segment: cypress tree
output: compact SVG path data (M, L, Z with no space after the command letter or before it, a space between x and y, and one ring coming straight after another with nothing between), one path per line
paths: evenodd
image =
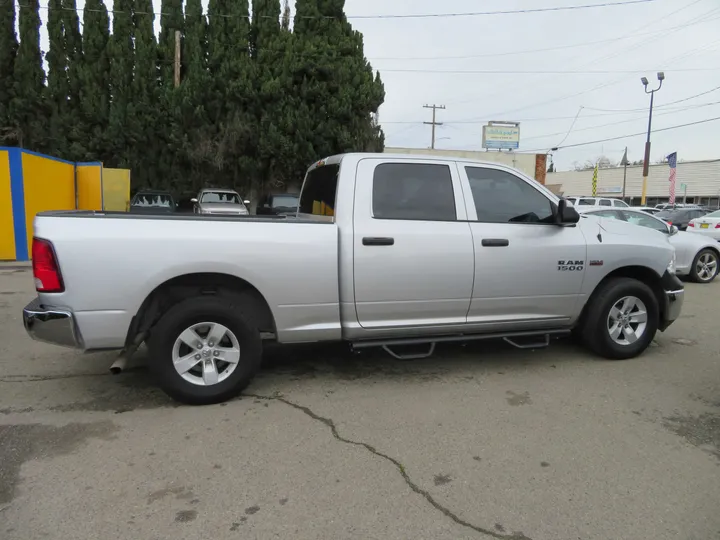
M81 122L81 106L80 102L81 90L81 72L83 60L82 39L80 28L76 0L62 0L62 20L64 44L64 50L67 64L68 98L66 104L61 113L68 138L67 159L78 161L83 158L86 152L87 133Z
M154 20L152 0L135 0L135 10L133 15L135 55L135 69L131 92L132 100L128 107L128 116L127 129L131 139L131 163L135 170L134 175L139 185L149 185L154 180L162 182L161 170L157 161L157 157L160 150L155 132L158 128L162 131L161 114L159 110L158 87L157 44L154 32Z
M249 48L249 13L247 0L209 0L208 56L212 83L209 93L208 108L210 120L218 129L213 141L216 151L214 161L225 184L235 187L242 192L251 188L250 181L256 177L255 155L257 132L256 115L251 109L255 102L253 94L253 68Z
M290 31L290 9L289 0L283 0L282 18L281 22L281 26L283 30Z
M14 67L18 45L15 27L15 2L5 1L0 4L0 145L7 144L13 144L17 142L16 130L11 121L10 112L10 104L13 94Z
M301 80L301 92L312 109L311 120L311 141L317 154L324 155L331 153L372 149L382 150L382 134L378 127L373 125L373 117L384 100L384 89L380 77L374 75L371 66L364 57L362 34L353 30L344 13L344 0L298 0L296 5L295 32L301 44L300 50L304 53L297 66L296 79Z
M68 75L68 60L65 48L65 40L63 28L63 14L61 0L49 0L48 7L48 20L47 27L49 42L49 51L44 55L48 66L47 83L47 103L50 110L48 151L52 154L60 157L67 158L68 142L68 136L66 129L65 116L67 112L69 88Z
M113 22L112 35L109 42L109 61L110 65L109 80L111 100L109 111L108 133L109 137L108 152L112 157L111 166L127 167L130 163L130 149L131 139L130 134L126 132L129 103L131 103L131 88L133 79L134 57L132 12L132 0L114 0L113 7Z
M214 128L210 125L205 104L205 95L210 81L207 63L207 20L203 12L201 0L187 0L185 8L185 27L183 55L183 78L179 94L179 118L177 127L180 139L177 148L182 159L178 159L190 173L185 175L186 181L181 189L194 192L204 186L204 181L212 176L209 172L213 158L213 146Z
M83 60L79 69L80 91L81 124L85 132L86 150L83 160L99 160L110 163L112 159L108 129L110 100L109 71L110 67L108 54L109 34L109 19L107 9L102 0L86 0L83 21L84 30L82 36Z
M45 74L43 70L39 36L40 21L38 0L27 0L20 4L19 13L19 29L20 41L14 65L14 77L13 96L10 106L11 124L15 126L18 134L17 141L23 147L38 151L45 151L47 110L45 106L44 93Z

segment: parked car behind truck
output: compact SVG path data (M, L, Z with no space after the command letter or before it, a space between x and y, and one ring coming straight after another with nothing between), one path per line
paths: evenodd
M345 154L319 161L309 169L302 188L297 219L218 216L153 216L84 212L48 212L36 216L33 265L38 298L24 309L24 324L33 338L87 350L118 348L127 356L144 340L150 346L150 366L162 388L174 398L187 403L213 403L230 398L247 386L260 365L263 340L293 343L345 340L355 347L384 346L395 355L404 356L403 345L425 343L429 355L437 342L501 337L520 348L548 345L550 337L575 332L591 351L606 358L621 359L638 355L649 345L657 330L664 330L679 316L684 296L683 284L674 276L674 251L667 239L653 231L613 220L581 218L571 206L531 178L503 165L448 158L382 154Z

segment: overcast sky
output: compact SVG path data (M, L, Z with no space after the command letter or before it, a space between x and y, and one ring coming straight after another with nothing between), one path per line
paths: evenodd
M446 109L438 112L437 148L481 150L481 126L490 119L521 122L520 151L546 151L562 143L569 145L647 131L648 100L639 77L647 76L653 89L657 86L656 71L665 71L666 79L655 100L654 130L720 116L720 89L680 103L672 103L720 86L720 0L657 0L631 5L550 12L426 18L352 18L358 16L457 13L586 5L620 0L346 0L346 12L355 28L364 34L365 54L384 81L387 95L379 117L386 134L386 146L430 147L430 126L421 124L432 116L423 104L446 105ZM720 120L653 134L651 159L655 161L676 150L680 160L720 158ZM603 155L619 162L627 144L630 161L642 159L645 139L643 135L556 151L553 158L560 171ZM441 73L437 71L535 71L541 73ZM551 73L547 71L609 71L609 73ZM159 12L160 0L153 1Z

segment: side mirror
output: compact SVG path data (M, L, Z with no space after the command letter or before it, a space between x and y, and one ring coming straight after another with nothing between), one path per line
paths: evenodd
M249 205L250 204L250 200L245 200L243 202L245 205Z
M576 209L565 199L561 198L558 204L558 207L556 219L558 224L573 224L579 222L580 216Z
M670 225L668 231L669 236L671 236L676 235L679 231L678 227L674 225Z
M190 202L191 201L193 203L197 203L198 201L198 199L196 198L191 198Z

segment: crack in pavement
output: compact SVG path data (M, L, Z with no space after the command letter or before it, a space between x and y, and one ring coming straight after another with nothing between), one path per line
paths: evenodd
M4 377L0 377L0 383L21 383L28 382L49 381L75 378L94 377L110 377L113 375L109 373L88 373L84 374L76 374L54 375L9 375Z
M334 438L343 443L363 448L373 454L391 463L397 468L408 487L417 494L425 498L428 503L457 524L487 536L501 540L533 540L520 532L514 532L510 534L502 534L497 531L475 525L463 519L440 503L427 491L423 489L410 478L402 463L396 459L378 450L370 444L345 438L339 432L333 420L319 415L309 408L293 402L279 395L273 396L268 396L252 394L244 394L244 396L251 397L262 400L279 401L302 412L312 419L329 427Z

